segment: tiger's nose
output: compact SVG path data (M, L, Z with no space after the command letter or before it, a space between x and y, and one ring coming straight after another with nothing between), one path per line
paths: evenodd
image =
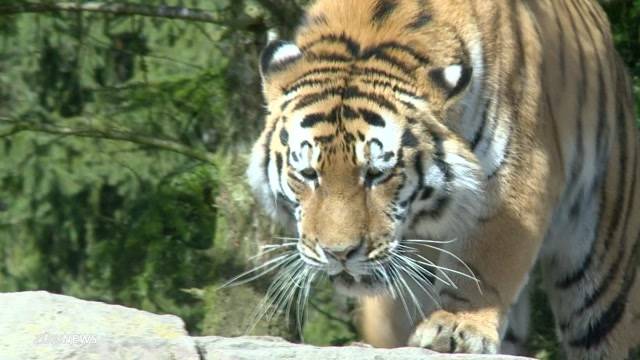
M348 259L352 258L361 251L364 245L363 241L353 244L348 244L344 245L338 244L326 245L322 246L323 251L328 255L342 262L346 262Z

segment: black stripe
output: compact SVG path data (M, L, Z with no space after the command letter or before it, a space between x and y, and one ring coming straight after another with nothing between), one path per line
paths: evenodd
M309 114L305 116L300 126L304 128L307 128L315 126L318 123L326 121L327 116L323 113L312 113L314 114Z
M306 183L302 180L297 177L301 175L299 175L292 171L289 171L288 174L288 181L292 181L299 185L305 186L306 188ZM295 194L296 192L297 187L291 187Z
M627 199L626 210L626 214L623 227L624 232L621 232L619 248L615 259L605 278L600 282L600 286L591 294L587 298L582 306L572 314L574 316L578 316L583 314L583 312L596 303L599 298L607 291L619 269L625 253L625 246L629 228L629 219L633 209L632 201L635 199L636 176L636 172L634 172L631 184L630 196ZM637 158L634 165L637 165Z
M319 53L307 52L305 55L305 59L312 61L318 61L341 62L351 62L354 58L346 55L335 53L331 53L323 52Z
M411 130L407 128L403 133L401 140L401 144L403 147L414 148L418 146L419 142L415 135L413 134Z
M360 57L360 59L367 60L374 59L386 63L389 65L396 67L406 73L410 73L413 72L414 68L405 63L389 54L384 51L384 49L377 47L366 49Z
M436 202L435 206L429 209L422 210L417 213L414 220L412 225L416 223L420 219L427 217L433 219L437 219L441 217L444 211L450 202L450 197L446 196L442 196L444 197L439 197L435 200Z
M349 86L344 89L343 96L343 100L363 98L375 103L380 106L397 114L397 109L395 105L391 102L384 96L377 94L373 93L369 93L361 91L358 87L353 86Z
M294 210L298 203L291 201L289 198L279 193L277 195L278 203L279 207L283 207L288 213L293 214Z
M510 96L511 102L510 109L514 112L511 121L507 122L506 136L507 142L503 150L502 157L500 161L487 178L490 179L494 178L507 163L511 154L511 149L513 138L511 135L514 122L518 123L522 115L521 113L523 109L522 103L528 88L527 83L527 60L525 52L520 15L520 9L516 3L512 1L513 7L513 16L511 19L515 33L514 40L518 46L514 49L513 64L511 71L511 78L508 82L514 86L514 90L519 87L520 92L517 100ZM527 6L524 2L521 6L526 10L528 10ZM535 24L535 19L531 19ZM527 13L534 17L528 11ZM496 111L500 111L497 107ZM494 132L493 136L497 135Z
M331 88L327 88L320 92L316 93L309 94L302 97L299 100L296 104L293 110L298 110L311 105L327 99L328 98L340 96L345 88L339 87L333 87Z
M495 115L487 120L491 120L490 127L487 136L481 138L481 143L484 139L484 144L486 144L483 150L480 155L483 157L487 155L493 143L498 126L500 121L503 117L501 117L501 111L503 101L502 101L500 96L495 97L494 111Z
M415 105L409 102L401 100L399 100L399 102L409 109L414 110L416 110L417 109Z
M476 132L470 145L471 149L471 150L475 152L477 146L482 138L482 136L486 127L489 110L490 106L491 106L492 102L491 100L487 100L485 104L485 106L482 117L481 122Z
M597 52L596 56L599 91L598 96L598 121L596 135L596 152L599 157L605 150L604 145L608 143L608 126L606 113L608 101L608 95L606 91L606 86L604 78L604 72L600 52ZM593 45L593 49L596 50L599 48L598 44L591 31L595 27L583 20L586 31ZM586 19L586 16L583 12L583 7L573 2L574 6L580 14L580 19ZM588 11L593 23L597 24L601 23L599 21L592 12L590 7ZM601 28L597 26L595 28L604 40L605 36ZM581 3L585 6L589 4Z
M612 221L608 229L604 244L605 249L609 247L611 239L615 230L618 226L620 219L620 214L623 210L623 203L625 191L627 187L627 165L629 161L627 152L628 140L628 132L625 114L624 102L620 99L618 103L617 112L617 139L619 147L619 162L620 168L618 172L619 177L616 190L618 190L615 200L616 207L611 215ZM618 81L622 80L623 82L622 86L625 86L623 77L619 77Z
M436 165L444 175L446 183L448 183L452 181L454 177L450 165L446 162L445 157L445 153L443 141L439 135L434 132L430 131L429 134L431 136L435 150L433 154L433 160Z
M391 160L395 155L396 154L392 151L388 151L383 154L383 160L387 162Z
M303 73L292 83L283 87L283 91L288 92L293 91L288 89L294 87L299 82L305 81L307 77L318 75L322 77L316 81L330 81L331 79L324 78L330 75L333 75L337 73L348 73L349 69L344 66L325 66L321 67L318 67Z
M558 1L551 1L554 11L557 29L557 33L559 37L559 41L557 54L560 54L560 66L562 79L561 81L563 89L567 84L566 73L567 75L566 58L567 54L566 53L565 36L565 32L562 26L560 18L560 14L565 13L558 10L556 6Z
M608 161L609 133L609 128L607 112L609 101L609 96L606 90L606 85L604 77L604 71L601 58L598 53L597 60L598 69L597 70L599 86L598 101L598 121L596 135L596 152L599 159L599 165L605 168ZM600 177L604 177L601 174Z
M276 152L276 164L278 172L278 182L281 193L283 194L285 193L283 188L281 179L282 175L284 162L283 161L283 157L281 153L280 152Z
M501 86L499 86L494 95L490 97L492 100L485 110L487 111L487 116L483 118L485 122L483 130L474 149L474 153L482 148L477 147L482 144L486 144L483 151L475 154L479 157L485 157L490 149L491 145L493 142L495 131L497 128L501 113L500 111L502 102ZM502 45L504 41L499 30L499 24L502 20L503 16L500 7L496 7L496 17L494 30L496 43ZM502 73L503 71L502 65L503 61L501 56L496 56L496 73ZM494 116L490 118L491 104L494 110ZM512 22L511 27L520 26L519 24L515 25ZM491 126L487 129L487 125ZM501 78L499 82L502 83Z
M420 96L411 90L405 87L399 86L389 81L377 79L363 79L359 81L365 84L370 85L373 87L378 87L389 88L394 91L403 93L413 97L420 98Z
M404 208L410 203L411 203L417 198L418 194L422 189L424 185L424 178L423 159L423 155L421 151L417 151L414 157L414 169L416 173L418 178L418 182L415 189L410 196L407 204L405 205L399 204Z
M281 110L284 111L287 107L294 99L292 98L290 99L289 99L285 101L281 104Z
M375 182L373 185L378 186L384 184L393 179L399 175L399 173L393 172L391 173L382 179Z
M590 192L593 194L600 189L603 183L609 155L608 147L609 143L609 129L607 113L608 95L604 77L604 73L601 56L601 52L597 52L596 57L597 63L598 85L599 89L598 94L597 110L598 118L597 128L595 137L596 147L596 159L599 166L595 179L592 184L592 188ZM591 31L594 27L592 25L593 23L598 24L599 22L589 8L589 13L592 23L584 21L588 16L583 13L584 7L573 2L574 6L580 14L580 17L583 21L587 33L595 51L599 48L598 43ZM604 40L604 34L601 28L596 26L596 31L598 31ZM583 3L580 5L588 5Z
M411 86L411 82L405 78L395 75L385 70L369 66L365 67L360 67L356 66L353 70L353 75L360 75L358 76L367 75L375 75L391 79L408 86Z
M359 111L363 118L365 122L366 122L370 125L380 127L384 127L387 125L386 124L383 118L378 114L374 112L370 111L366 109L359 109Z
M384 212L383 210L384 215L392 222L395 222L396 220L396 218L389 212L385 210Z
M416 30L421 28L427 24L432 20L432 16L424 10L422 11L416 15L412 22L407 25L407 28L411 29Z
M576 154L571 164L571 168L568 183L568 187L570 188L574 187L576 182L583 167L584 159L583 125L582 120L584 104L586 99L588 82L587 84L587 73L584 59L585 55L581 40L578 36L579 31L574 20L573 16L569 15L572 32L575 36L575 40L578 50L578 58L580 71L579 84L575 84L578 88L577 101L575 113L576 115ZM568 14L572 13L565 2L562 2Z
M422 54L418 53L416 49L407 45L403 44L394 41L385 42L380 44L376 46L377 49L382 50L391 50L405 53L413 57L416 61L422 65L426 65L430 63L429 58Z
M319 136L315 136L314 139L316 142L325 144L331 142L335 139L335 135L331 134L329 135Z
M432 196L435 190L432 186L427 186L429 185L425 186L420 196L420 200L426 200Z
M296 81L295 83L288 87L283 88L282 90L285 95L292 92L296 91L302 88L307 86L312 87L316 87L322 85L330 84L336 81L330 77L326 79L305 79L300 81Z
M355 109L347 105L342 105L341 110L341 114L342 118L346 120L350 120L359 118L359 116Z
M606 33L602 30L611 28L607 19L602 17L603 13L600 7L596 8L593 4L587 2L583 4L586 8L592 20L593 24L596 24L595 28L599 31L602 37L605 42L610 39L609 33L604 34Z
M288 143L289 135L287 131L283 126L280 131L279 135L280 141L283 146L287 146Z
M396 8L398 4L396 0L377 0L375 5L373 14L372 19L373 22L380 23L384 22L393 12Z
M323 43L338 43L343 44L352 57L357 57L360 52L360 44L350 37L343 33L338 35L334 34L327 34L323 35L316 39L304 45L301 49L305 52L312 48L318 44Z
M510 122L508 126L507 142L503 150L503 155L501 161L497 164L493 170L487 177L487 179L491 179L496 176L506 163L508 163L508 159L511 154L511 148L512 140L511 131L512 123Z
M597 321L590 323L586 333L579 337L569 341L569 345L573 347L578 347L591 348L600 344L615 327L623 317L628 301L628 297L638 271L636 270L637 265L636 261L640 247L640 233L636 238L635 242L628 260L624 275L622 287L619 293L608 308L600 317Z
M604 236L604 248L607 249L610 245L611 238L618 227L621 219L620 213L623 209L624 197L626 187L627 159L626 149L627 145L627 132L624 111L624 104L619 100L617 112L617 136L619 143L619 150L620 148L619 159L620 169L618 173L618 181L616 186L617 192L614 203L615 207L611 215L608 217L611 221L606 232L601 236ZM557 288L565 289L575 284L583 278L591 264L594 252L595 240L591 249L583 261L578 270L569 275L564 279L556 283Z

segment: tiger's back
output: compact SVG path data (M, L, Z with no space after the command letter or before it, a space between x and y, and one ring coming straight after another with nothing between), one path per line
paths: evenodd
M562 341L570 358L623 358L640 343L640 285L637 275L640 234L640 191L638 183L638 144L632 95L628 78L613 45L606 16L595 2L585 0L535 1L432 0L428 1L358 0L319 1L309 9L294 44L272 45L263 55L262 70L269 113L264 133L254 148L250 176L254 188L285 217L297 223L303 257L313 266L333 275L335 266L351 274L362 270L348 268L351 255L361 263L380 261L377 255L412 244L408 239L458 240L445 248L463 259L484 287L481 295L473 281L458 278L454 288L436 279L433 286L443 309L435 311L424 297L419 302L430 315L419 325L400 319L403 305L398 299L372 298L352 280L335 280L338 287L362 296L364 339L379 346L403 346L411 334L410 343L442 351L469 352L496 352L505 333L519 339L506 327L509 310L525 308L516 302L536 261L540 262ZM450 255L421 253L442 268L466 271L464 266ZM389 279L375 280L387 285Z

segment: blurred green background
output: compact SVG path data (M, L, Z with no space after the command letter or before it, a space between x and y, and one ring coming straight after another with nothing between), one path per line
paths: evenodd
M262 125L262 103L256 61L270 30L277 30L282 37L289 38L306 1L280 0L221 0L147 1L115 7L116 2L69 2L0 0L0 258L0 291L40 289L182 316L192 334L241 335L253 320L253 309L261 299L269 279L220 291L214 290L227 279L257 264L248 258L283 233L261 214L244 181L247 154ZM257 323L255 334L269 333L317 344L343 344L359 339L353 324L354 303L335 296L327 286L320 284L311 300L303 334L283 318ZM633 75L636 97L640 92L640 0L608 2L605 7L611 19L618 48ZM543 295L536 291L533 348L543 358L558 358L549 312ZM194 9L191 18L170 19L165 5ZM95 4L108 5L96 12Z

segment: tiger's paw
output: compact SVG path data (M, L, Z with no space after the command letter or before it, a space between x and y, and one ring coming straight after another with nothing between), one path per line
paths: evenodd
M426 348L440 352L459 353L496 354L499 346L499 337L498 332L492 321L482 321L476 317L470 316L464 313L455 314L442 310L437 310L419 324L408 342L408 346L416 346Z

